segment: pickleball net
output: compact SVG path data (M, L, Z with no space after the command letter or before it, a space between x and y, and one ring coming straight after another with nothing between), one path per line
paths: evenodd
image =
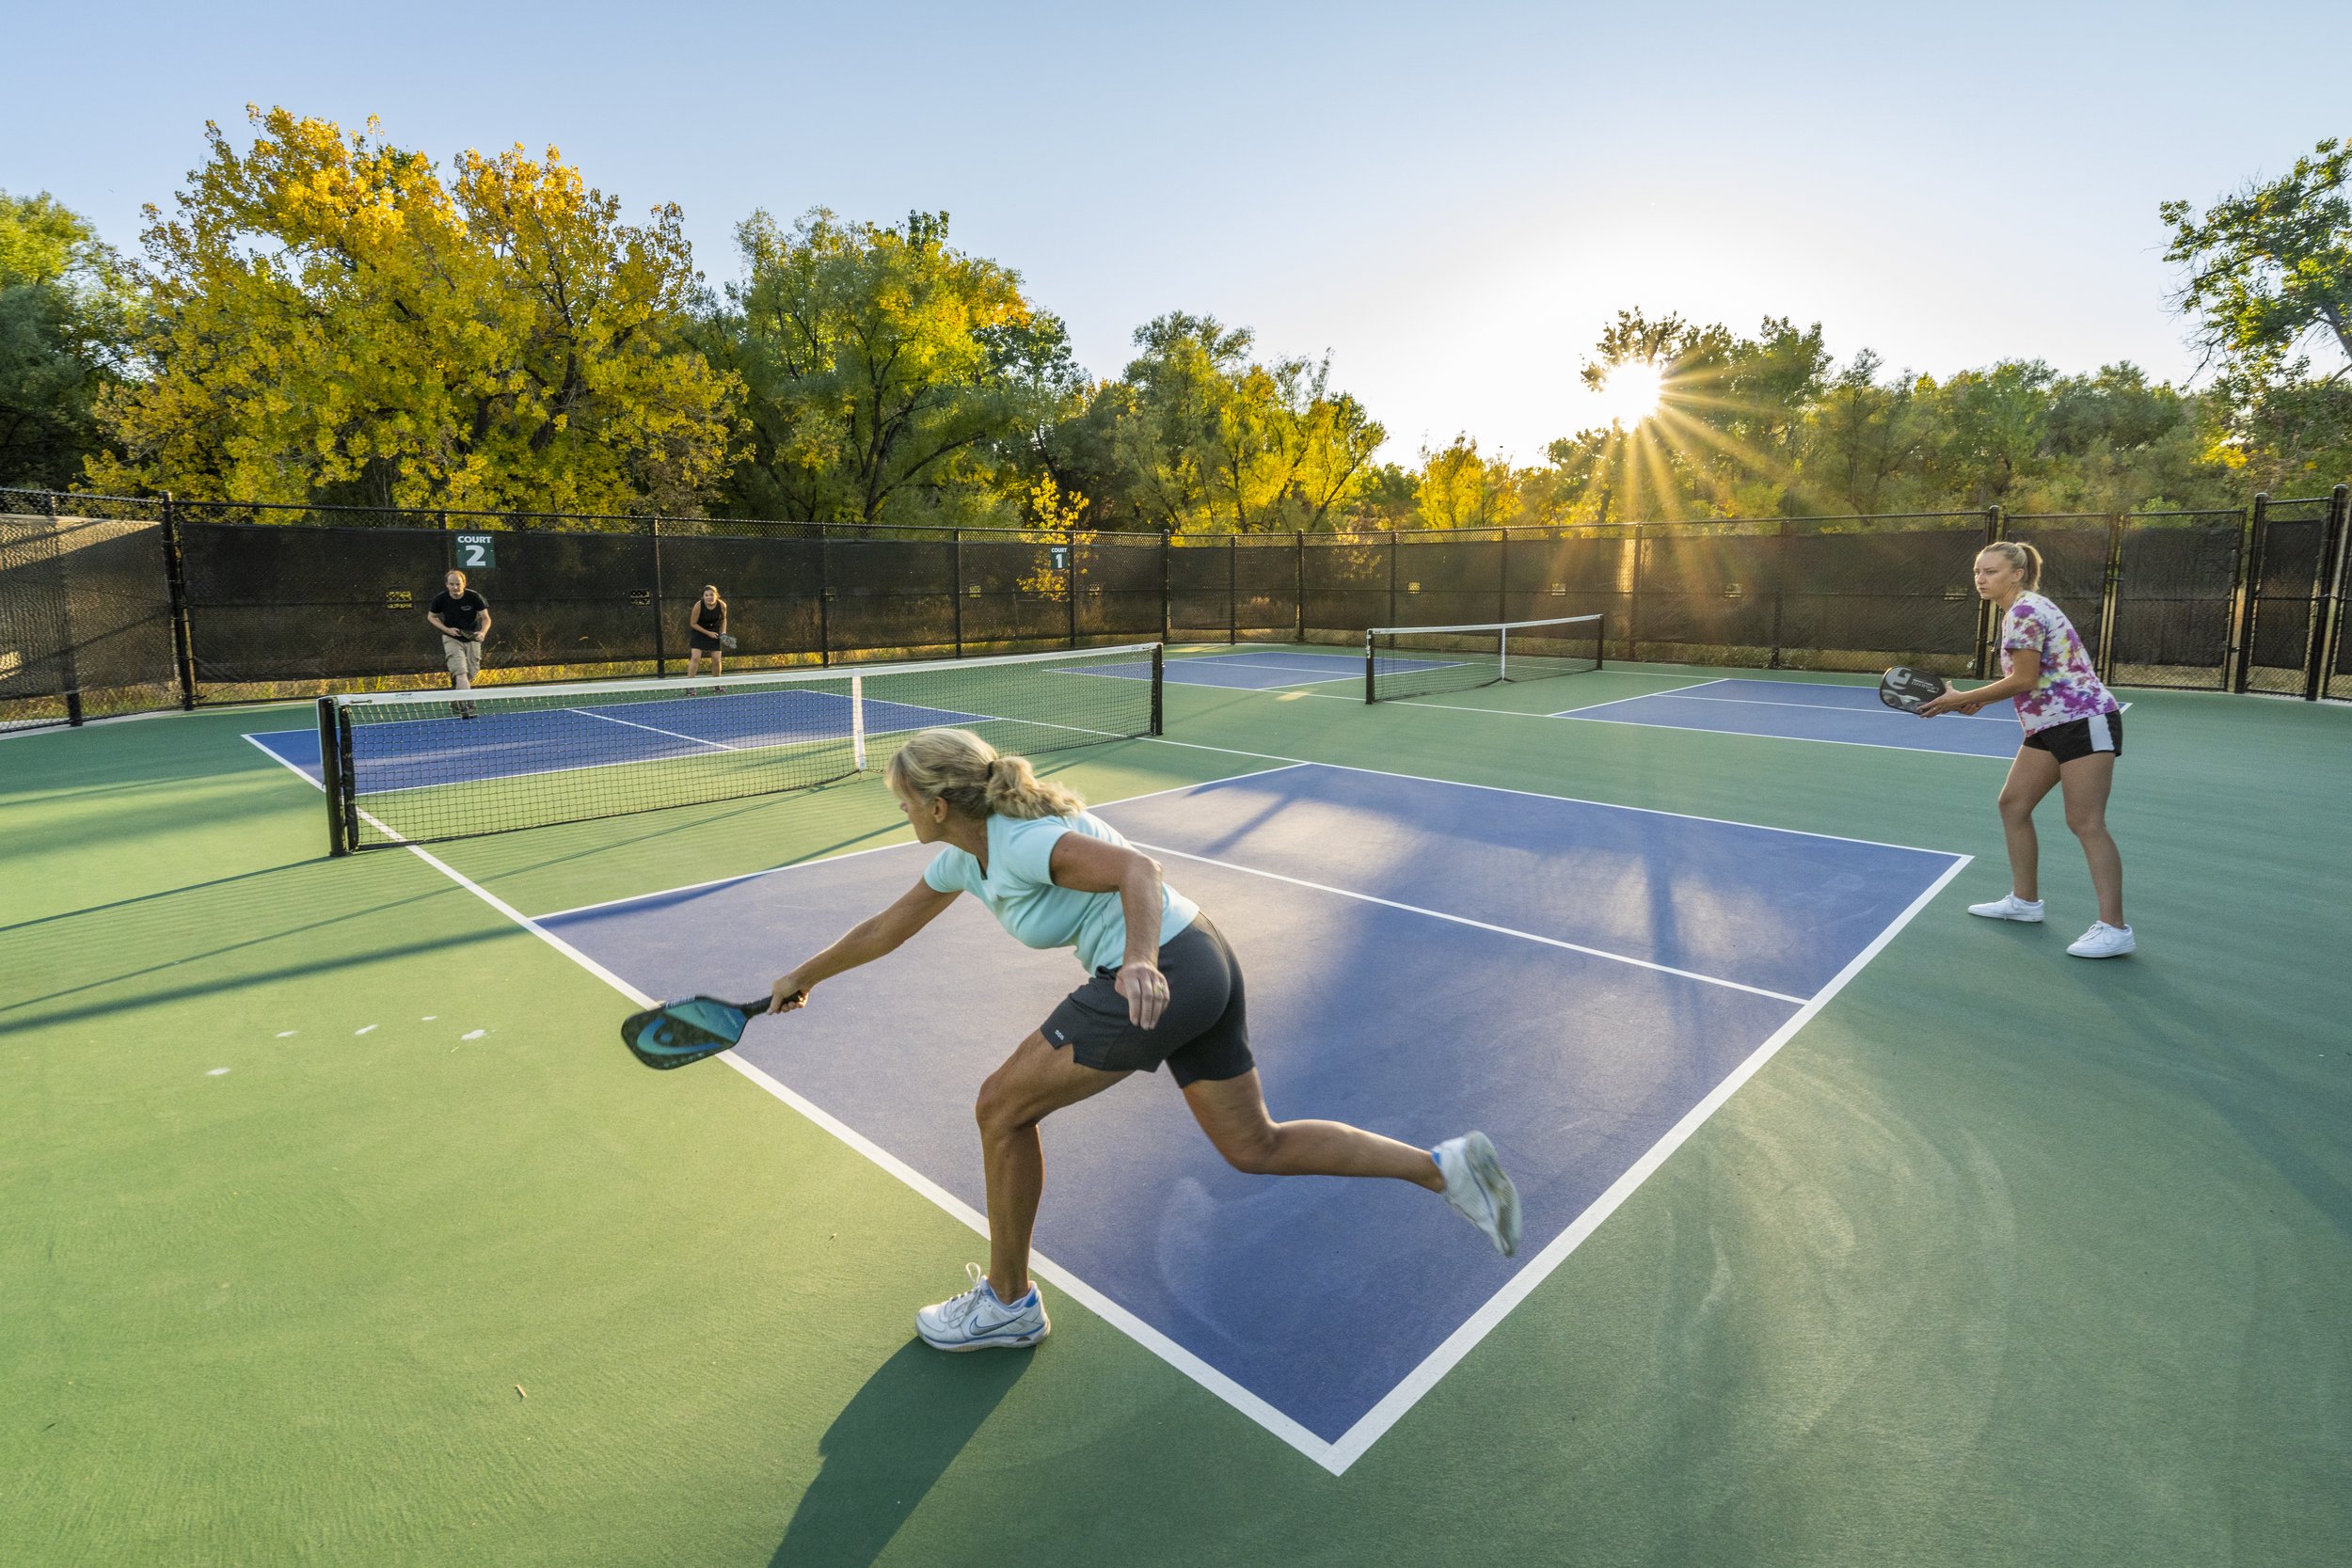
M335 851L430 843L801 789L882 768L905 736L932 726L972 729L1002 752L1029 754L1160 733L1162 648L1143 644L947 661L767 673L692 680L643 680L323 697L319 702L320 745Z
M1366 632L1366 702L1371 703L1459 691L1506 681L1528 681L1597 670L1602 662L1604 617L1598 613L1557 619L1423 627L1374 627Z

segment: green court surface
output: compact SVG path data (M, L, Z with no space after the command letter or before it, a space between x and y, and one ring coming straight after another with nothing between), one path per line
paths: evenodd
M2104 964L2062 955L2094 911L2055 797L2042 809L2046 927L1972 921L1963 906L2004 890L1994 760L1532 717L1695 679L1662 668L1616 668L1417 705L1170 684L1167 736L1054 754L1043 768L1102 801L1304 758L1963 852L1977 859L1561 1266L1343 1475L1324 1470L1071 1300L1038 1351L944 1357L912 1338L913 1307L952 1292L978 1238L866 1158L722 1064L655 1076L620 1049L616 992L416 853L328 858L319 793L240 736L309 722L301 705L178 715L0 739L0 1564L2343 1564L2352 1547L2352 709L2260 699L2137 691L2112 812L2141 951ZM871 777L818 790L450 844L434 853L514 909L532 914L888 842L904 830ZM894 1040L953 1019L875 1018L874 1072L891 1072Z

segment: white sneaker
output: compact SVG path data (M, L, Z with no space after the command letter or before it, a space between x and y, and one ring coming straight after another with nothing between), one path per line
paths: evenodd
M2041 900L2028 901L2021 899L2012 892L1994 901L1968 906L1968 913L1976 916L2030 924L2041 924L2044 918L2044 907Z
M1015 1348L1034 1345L1050 1332L1050 1323L1036 1286L1019 1302L1009 1306L998 1299L979 1264L966 1264L972 1289L950 1300L920 1308L915 1316L918 1334L928 1344L942 1351L964 1352L992 1348Z
M2128 955L2136 950L2136 937L2130 926L2117 927L2099 921L2094 923L2083 936L2069 946L2067 951L2073 956L2089 958L2106 958Z
M1444 1199L1489 1237L1499 1253L1507 1258L1517 1254L1521 1229L1517 1190L1502 1169L1489 1138L1481 1131L1441 1142L1431 1152L1444 1180Z

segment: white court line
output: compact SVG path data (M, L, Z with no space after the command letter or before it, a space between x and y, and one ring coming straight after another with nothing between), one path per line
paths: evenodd
M1673 975L1801 1006L1806 999L1700 973L1362 893L1132 839L1137 847L1337 895Z
M593 911L607 909L756 879L808 866L828 864L839 860L914 846L917 841L904 839L854 850L791 862L752 872L544 912L532 918L542 921L552 921ZM1200 783L1175 785L1107 801L1089 803L1088 810L1094 811L1200 787ZM1257 769L1204 783L1223 783L1237 779L1260 777L1311 764L1289 763L1273 768Z
M645 731L731 752L745 749L720 742L597 713L590 709L571 707L560 710L594 719Z
M1960 856L1836 975L1632 1164L1611 1186L1363 1417L1330 1446L1333 1460L1326 1465L1337 1474L1355 1462L1553 1272L1685 1142L1930 903L1974 857Z
M1771 733L1716 729L1703 726L1654 722L1615 718L1588 718L1584 711L1573 710L1552 715L1527 715L1550 719L1565 719L1634 727L1660 728L1683 733L1814 744L1827 744L1895 751L1914 754L1969 756L1980 760L2013 761L2013 752L1990 753L1923 746L1908 746Z
M1701 701L1729 705L1768 705L1853 714L1875 719L1916 718L1914 714L1902 713L1883 705L1876 708L1845 704L1787 702L1778 700L1731 697L1697 697L1685 690L1677 689L1647 694L1653 698ZM1991 719L1981 715L1944 715L1970 721L2000 724L2014 724L2015 719ZM1826 689L1849 690L1865 689L1868 688L1839 686ZM1564 712L1581 713L1589 710L1578 709Z
M1219 746L1172 740L1163 736L1146 736L1149 742L1263 759L1412 781L1418 783L1493 792L1715 824L1756 831L1902 850L1944 858L1952 851L1708 816L1687 813L1459 781ZM1501 712L1504 710L1467 709L1475 712ZM1218 781L1210 781L1195 787L1208 787ZM1547 718L1543 715L1519 714L1527 718Z
M1733 677L1719 677L1694 683L1691 686L1668 689L1661 691L1645 692L1589 705L1581 707L1550 714L1545 717L1559 717L1565 713L1588 711L1619 704L1643 700L1654 696L1677 694L1713 685L1722 684ZM1470 711L1488 711L1483 709Z

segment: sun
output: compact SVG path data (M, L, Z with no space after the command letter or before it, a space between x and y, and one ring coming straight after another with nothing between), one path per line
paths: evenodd
M1657 412L1664 382L1663 370L1653 361L1636 360L1621 363L1610 371L1599 391L1604 411L1614 423L1629 427L1640 424Z

